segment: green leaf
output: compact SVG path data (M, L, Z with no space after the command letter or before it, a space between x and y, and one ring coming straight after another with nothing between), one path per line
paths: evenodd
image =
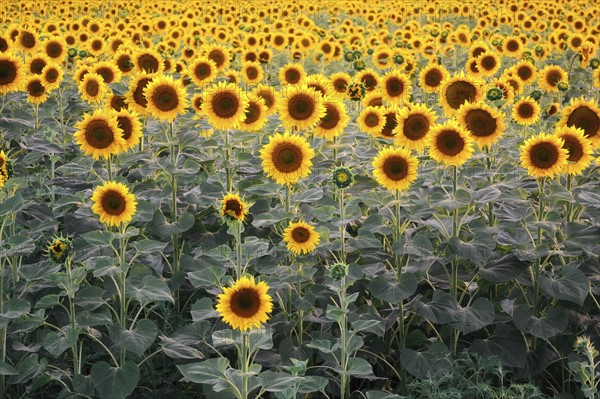
M112 242L116 239L117 234L110 231L102 230L95 230L90 232L82 234L81 237L92 246L112 246Z
M79 290L76 295L75 300L76 305L81 307L87 311L92 311L104 305L104 301L102 298L104 291L100 287L94 286L89 286L91 287L86 287Z
M196 383L213 385L227 379L225 373L229 365L229 359L222 357L210 359L201 362L184 365L177 365L177 367L182 374L185 380Z
M560 277L556 278L553 276L543 275L540 279L540 287L546 294L555 299L560 300L564 300L576 303L581 306L582 306L588 294L589 284L587 277L582 271L573 266L566 265L560 272Z
M11 384L21 384L29 381L34 378L38 376L45 371L48 363L44 357L40 359L38 354L34 353L24 357L15 367L18 371L18 375L11 376L9 382Z
M47 309L51 308L60 304L61 299L61 295L55 294L50 294L44 296L37 301L35 305L34 309Z
M368 320L358 320L352 323L352 328L354 332L359 332L361 331L370 329L378 325L383 321L379 320L375 320L372 319Z
M161 340L160 344L164 353L168 356L172 358L181 359L201 359L205 356L197 349L191 346L196 343L195 340L189 340L178 336L172 337L168 337L160 335L159 338Z
M2 241L2 248L0 248L0 252L3 257L16 256L27 256L32 254L36 249L35 242L31 238L19 235L9 237L7 241Z
M152 345L158 333L158 329L154 322L148 319L144 319L139 321L133 330L130 329L126 330L116 324L111 331L111 338L114 344L119 348L125 349L134 353L140 356Z
M501 364L506 367L510 367L523 368L526 362L527 356L527 348L524 335L512 325L496 324L494 335L485 339L480 339L473 341L471 348L484 357L497 356L500 360Z
M210 266L200 270L188 273L187 274L188 278L191 284L196 288L212 288L221 286L221 281L222 277L226 275L226 269L223 267Z
M319 391L323 391L330 381L326 378L317 376L310 376L303 376L304 380L300 384L298 391L298 393L305 394Z
M163 251L168 244L165 242L156 241L147 239L138 241L132 243L132 246L137 252L142 253L158 252Z
M9 214L14 214L23 209L28 205L32 203L31 201L25 201L22 196L20 192L17 192L14 196L4 199L0 204L0 217L3 217Z
M433 323L442 324L460 322L462 310L455 298L448 293L437 289L433 294L432 299L428 304L421 301L416 301L414 305L416 314L421 317Z
M346 371L348 375L355 376L369 376L373 375L372 365L365 359L356 357L353 357L349 359ZM338 365L335 369L342 373L343 371Z
M366 394L367 399L402 399L402 397L396 394L388 393L390 392L374 391L367 391Z
M152 221L148 224L148 228L156 234L163 240L169 238L174 235L182 233L191 229L195 223L195 219L193 215L187 212L183 213L175 223L169 223L163 213L159 211L156 211Z
M396 304L410 297L416 291L417 285L417 281L415 275L411 273L403 273L400 283L396 282L393 276L389 271L374 278L370 284L370 291L375 298L391 303Z
M314 203L323 198L323 188L314 188L310 189L306 189L299 192L295 195L293 197L294 202L301 203Z
M3 303L0 315L0 326L6 326L9 320L12 320L18 318L23 315L28 313L30 310L30 304L26 300L18 298L13 298Z
M424 379L434 375L442 370L447 370L452 366L447 356L447 350L442 348L443 344L436 345L432 344L428 351L421 352L417 352L411 349L403 350L400 356L401 363L408 372L419 379Z
M502 194L500 190L493 186L487 186L487 187L474 191L472 196L475 203L479 205L486 204L499 198Z
M1 361L0 362L0 375L18 375L19 371L12 366L5 362Z
M268 392L283 392L285 391L294 385L302 382L305 378L290 375L286 373L278 372L266 371L258 375L258 378L262 389Z
M497 259L493 259L480 266L479 270L482 277L489 282L494 283L498 283L508 281L514 279L527 270L528 263L517 259L514 255L510 254Z
M525 333L528 333L542 339L546 340L562 333L568 325L568 315L565 309L557 307L552 307L544 317L537 317L533 316L530 307L527 305L521 305L516 307L513 313L513 321L518 328Z
M469 306L462 309L460 313L460 321L453 324L458 330L465 334L467 334L478 330L492 323L495 317L494 305L485 298L479 297Z
M167 283L163 280L151 275L146 275L143 279L143 285L139 288L131 284L128 286L127 293L142 303L157 301L166 301L174 303L172 295Z
M139 368L135 363L128 361L121 367L113 367L103 361L99 361L94 364L91 369L91 375L93 383L100 397L104 399L123 399L132 394L136 387L139 380L140 374Z
M60 356L63 352L78 342L78 333L73 330L71 326L66 326L60 334L54 331L48 333L44 340L44 348L51 354L56 357Z
M324 353L332 353L333 351L332 346L332 342L328 340L322 339L315 339L305 345L309 348L311 348L316 349Z
M192 305L191 311L192 321L196 322L216 317L218 316L218 312L214 309L213 301L209 298L201 298Z
M95 389L94 390L93 380L91 376L86 376L79 374L74 376L72 380L73 382L73 387L74 391L78 393L87 397L91 397L96 396Z
M476 231L471 242L463 242L460 238L455 236L451 237L448 243L448 248L452 254L456 255L461 258L469 260L479 266L485 264L490 258L496 245L495 240L487 233L480 231Z

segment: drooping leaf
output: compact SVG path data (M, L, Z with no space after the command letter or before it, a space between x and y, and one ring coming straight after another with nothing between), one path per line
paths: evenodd
M559 276L542 275L540 278L540 287L546 294L555 299L560 300L564 300L576 303L581 306L582 306L588 294L589 284L587 277L582 271L572 266L568 265L561 269Z
M417 285L417 281L415 275L411 273L403 273L400 283L397 283L390 272L378 276L373 279L370 284L370 292L377 298L393 304L396 304L408 298L416 291Z
M139 380L140 374L138 366L134 363L130 361L125 362L122 367L114 367L103 361L97 361L91 368L91 375L93 383L100 397L108 399L123 399L132 394Z
M130 351L140 356L150 347L156 338L158 331L156 324L152 321L147 319L139 320L134 329L124 329L120 326L116 325L111 329L111 338L114 344L119 348Z

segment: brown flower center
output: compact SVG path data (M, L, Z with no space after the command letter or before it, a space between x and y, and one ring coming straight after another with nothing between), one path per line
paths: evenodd
M20 36L20 42L23 47L27 49L30 49L36 46L36 39L34 35L28 32L22 32Z
M340 121L340 115L338 110L335 106L330 104L326 104L326 113L319 125L322 128L328 130L332 129L336 127Z
M211 67L209 64L205 63L200 63L195 67L194 71L194 75L200 80L204 80L210 76L211 72Z
M513 52L517 51L520 47L518 42L517 41L513 39L514 40L509 40L506 45L507 50L511 52Z
M288 101L288 112L291 118L295 120L306 120L310 118L314 113L315 109L315 101L309 94L300 93L292 96Z
M338 93L345 93L347 88L348 83L346 79L342 78L338 78L334 80L333 85L335 89Z
M529 66L523 65L524 66L520 66L517 70L517 75L522 79L520 80L526 81L532 77L533 73L533 71Z
M26 89L27 89L29 95L33 97L40 97L45 93L45 89L40 80L36 79L29 82Z
M381 135L388 137L393 137L396 135L392 132L397 126L396 113L394 112L389 112L384 115L385 119L385 123L383 128L381 132Z
M102 197L101 202L103 211L108 214L114 216L122 215L126 208L126 200L119 191L112 190L108 190Z
M15 63L9 60L0 60L0 86L11 84L15 80L17 76L17 67Z
M96 70L96 73L102 76L103 80L106 84L110 84L114 81L115 77L113 70L109 67L101 67Z
M425 82L427 86L434 88L440 85L440 84L442 80L443 76L442 72L438 69L432 69L425 74Z
M546 169L550 168L555 165L559 158L559 152L555 145L551 143L547 142L541 142L533 146L530 151L530 155L531 163L536 167L542 169Z
M307 242L310 238L310 234L309 230L304 227L300 226L298 226L293 229L291 234L294 241L297 243L301 244Z
M404 122L403 128L403 132L404 136L413 141L418 141L426 135L429 130L429 122L428 118L424 115L420 114L414 114L408 116Z
M133 94L134 101L140 106L144 108L146 108L148 101L143 92L146 87L152 79L150 78L144 78L139 81L135 90Z
M375 113L370 113L366 115L364 119L364 122L367 127L372 128L378 125L380 121L379 116Z
M133 126L131 121L129 117L125 116L118 116L117 119L117 126L123 130L123 139L128 140L131 136L133 130Z
M293 68L288 68L285 72L284 74L286 82L290 84L295 84L299 82L301 77L300 73L297 69Z
M155 72L159 70L160 65L158 59L151 54L142 54L138 59L138 63L140 67L140 68L149 73Z
M176 109L179 104L178 96L176 90L172 87L168 85L161 85L156 87L152 96L152 101L153 105L161 111L166 112Z
M110 104L111 108L118 112L122 110L123 109L127 109L127 104L125 101L125 96L115 95L111 98L111 102Z
M54 83L58 79L59 73L55 68L50 68L52 69L48 69L45 75L45 78L48 83Z
M532 117L534 113L534 108L531 104L527 103L523 103L518 106L517 112L520 117L523 118L527 119Z
M448 86L446 90L446 100L450 107L454 109L458 109L464 103L468 101L472 103L475 99L477 94L477 90L474 85L466 81L455 81Z
M208 58L215 62L215 63L218 69L219 68L225 63L225 57L224 53L220 50L218 49L214 49L208 54Z
M497 121L491 114L484 110L480 109L473 109L467 113L465 118L466 122L466 126L469 131L475 136L480 137L484 137L492 135L496 131L497 125Z
M253 101L251 101L245 113L245 118L244 123L247 124L251 124L257 121L261 115L261 111L259 106Z
M92 97L93 97L97 96L100 90L100 88L99 83L95 80L88 80L90 81L86 82L85 88L86 94Z
M361 81L365 86L366 90L369 91L374 90L377 85L377 80L374 75L373 75L369 73L362 76Z
M301 167L303 158L301 148L291 143L281 143L276 146L273 152L272 159L273 163L278 171L284 173L291 173L297 170Z
M568 161L575 163L579 161L583 157L584 153L582 144L577 137L568 134L560 136L564 141L564 147L568 152Z
M134 65L131 61L130 55L128 54L123 54L118 58L116 63L118 68L123 72L126 73L132 70Z
M224 92L220 92L215 95L212 100L212 108L217 117L225 119L233 117L238 111L240 104L236 94L228 91Z
M574 109L570 114L567 120L567 126L574 126L580 128L584 130L584 135L589 138L599 135L600 125L600 116L593 110L586 106L582 105Z
M405 91L405 85L404 81L396 77L392 77L386 81L386 86L385 86L387 94L392 97L398 97L402 95Z
M388 179L395 181L399 181L407 177L408 173L408 164L407 160L403 157L395 155L396 156L390 156L385 160L382 169Z
M546 75L546 82L551 86L556 86L562 79L562 75L560 71L558 70L550 70Z
M244 318L251 318L259 312L260 308L260 298L259 294L255 289L249 288L238 289L231 297L230 304L231 312L235 314L236 316Z
M41 74L43 69L46 65L46 61L42 58L38 58L33 60L32 61L30 65L30 72L34 74L40 75Z
M91 121L87 126L85 132L86 142L92 147L98 149L103 149L109 147L114 141L114 133L106 121L100 119L96 119Z
M465 146L465 141L457 131L453 130L443 130L438 136L436 142L436 148L443 154L449 156L454 156L462 152Z
M494 69L496 67L497 63L495 57L491 55L487 55L483 57L481 61L481 65L485 70L490 71Z
M263 99L268 109L270 109L273 105L275 101L275 100L274 96L272 92L267 90L262 90L257 93L257 97L258 96Z
M241 216L243 211L242 210L242 206L238 200L236 199L231 199L227 201L226 200L225 209L225 213L231 213L232 211L236 218L242 217Z
M246 75L248 79L253 80L257 78L258 76L258 71L256 67L252 66L251 66L246 69Z

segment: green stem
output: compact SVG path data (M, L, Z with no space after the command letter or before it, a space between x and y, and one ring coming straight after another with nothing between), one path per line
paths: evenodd
M403 300L401 300L399 304L398 327L398 336L399 352L405 351L406 345L404 311ZM395 195L395 228L396 226L394 240L396 242L400 242L402 234L401 213L401 194L400 190L396 190ZM394 254L395 265L397 269L397 283L400 284L402 277L402 267L401 256L398 254ZM400 374L401 380L401 393L406 393L406 372L403 367Z
M290 184L286 184L285 186L286 190L285 195L285 208L286 214L289 214L290 213L291 205L291 186Z
M34 107L35 121L35 129L36 133L38 131L40 126L39 117L39 104L36 103Z
M566 221L568 222L572 222L573 220L573 203L569 201L566 205ZM572 176L569 172L569 174L567 174L566 188L568 192L571 192L573 183L572 180Z
M339 191L338 199L339 203L340 220L339 229L341 242L340 247L340 262L346 263L345 240L346 226L344 222L345 218L345 205L344 200L345 195L345 191L342 187Z
M333 141L333 160L334 166L337 162L338 154L337 137L338 136L334 136Z
M226 175L226 186L227 192L232 192L233 188L233 177L231 168L231 164L232 150L230 147L229 132L227 129L224 133L225 153L226 167L225 165Z
M242 226L241 222L236 222L235 231L235 239L236 261L236 277L237 279L241 278L243 272L242 267L242 238L241 234Z
M109 154L107 160L107 169L108 173L109 181L112 181L113 180L112 161L112 156L113 155Z
M458 256L453 257L452 264L450 287L451 295L458 301ZM458 208L453 209L452 237L458 237L460 233L458 223ZM457 166L452 166L452 191L453 199L456 199L457 183ZM454 355L456 355L456 353L459 333L457 329L453 329L451 339L451 350Z
M343 277L340 282L340 291L339 298L341 311L343 311L339 321L340 333L340 365L343 371L347 371L348 364L347 341L346 337L347 323L345 311L347 307L346 298L346 292L345 277ZM341 376L340 387L340 398L344 399L347 397L349 385L349 376L344 372Z
M533 306L533 316L537 317L539 313L539 292L540 288L539 283L539 279L541 271L541 267L542 263L541 257L540 256L534 264L533 275L533 282L532 280L533 288L533 298L532 302ZM541 245L543 237L543 233L541 223L544 219L544 204L543 200L545 180L543 177L542 179L538 181L539 186L538 201L538 217L537 246L536 250L538 250Z
M126 283L127 271L123 271L119 273L119 282L121 286L119 290L120 309L120 321L121 327L125 330L127 330L126 320L127 318L127 311L126 288ZM120 236L119 259L119 267L126 262L125 255L126 240L124 236L126 231L126 224L121 224L120 228L121 238ZM120 349L120 364L124 364L126 352L125 348Z
M247 399L249 394L248 389L248 373L250 360L249 345L249 339L248 334L245 330L242 334L241 352L240 361L241 359L242 382L242 399Z
M69 317L71 325L71 328L74 334L77 333L76 321L75 306L75 296L73 290L73 285L71 265L72 259L70 255L65 262L65 266L67 273L69 284L68 296L69 308ZM80 374L79 363L79 354L76 341L71 348L73 359L74 375Z
M171 207L172 223L176 222L178 218L177 199L178 182L176 173L179 154L179 149L175 142L174 124L171 120L168 125L168 139L170 143L170 158L173 168L173 172L171 175L171 185L172 189L171 198ZM172 235L173 258L172 267L173 274L178 273L180 269L179 260L180 257L179 252L179 235L176 233ZM179 313L180 307L180 301L179 290L177 289L174 296L175 304L175 308L178 314Z

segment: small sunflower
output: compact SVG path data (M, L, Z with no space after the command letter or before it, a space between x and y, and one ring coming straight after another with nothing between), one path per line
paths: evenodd
M207 57L203 56L194 59L189 65L187 69L188 75L197 86L201 86L205 84L211 83L217 77L218 71L217 66L214 61Z
M92 114L84 114L84 119L76 124L78 131L74 134L74 138L86 155L90 155L95 159L99 159L100 157L107 158L112 154L118 154L126 143L123 137L123 130L118 127L118 123L116 115L113 111L98 109Z
M174 80L171 76L163 75L154 77L143 90L143 94L147 101L147 109L153 116L161 120L173 121L177 115L184 113L189 104L186 97L186 93L184 88L179 80Z
M427 145L429 148L429 154L433 159L446 165L460 166L466 162L471 156L473 152L472 139L468 132L459 125L452 121L448 121L443 124L439 124L433 127L430 132L427 139Z
M96 188L91 198L94 203L91 210L100 217L100 222L109 226L118 226L122 223L129 223L136 212L137 203L134 194L130 193L128 188L121 183L110 181Z
M387 107L381 107L384 117L384 124L382 129L379 134L379 137L386 139L391 139L395 138L396 134L396 130L398 123L398 108L394 106L389 106Z
M162 73L164 69L164 64L162 56L157 52L153 50L149 49L144 49L134 54L132 60L138 73L146 72L150 74L157 73Z
M58 62L60 62L64 59L67 54L66 44L63 38L59 36L55 36L43 42L42 45L44 48L45 54L50 58Z
M527 169L529 175L536 178L547 177L551 178L560 173L567 164L569 155L568 150L564 148L564 141L558 137L543 133L526 140L520 148L521 152L520 158L522 166Z
M0 149L0 188L4 186L5 182L8 180L10 172L8 163L8 159L4 151Z
M260 152L264 171L279 184L294 184L300 179L309 175L312 164L311 160L316 154L304 137L297 135L286 133L284 134L276 134L270 137L269 141Z
M528 85L534 82L537 75L537 71L535 66L531 62L526 60L522 60L513 66L512 69L514 71L514 75L520 79L524 85Z
M325 115L314 129L315 136L325 137L328 140L332 140L336 137L341 135L350 119L343 101L334 100L330 97L325 100L324 105L326 109Z
M201 111L207 118L209 123L216 129L226 130L238 128L245 118L246 113L248 106L248 99L244 92L240 91L236 84L224 82L220 82L210 88L205 92L201 107Z
M431 128L437 122L437 115L429 108L423 104L418 104L406 107L401 110L397 117L398 124L395 131L396 144L419 151L425 150L427 136Z
M64 74L61 67L54 63L51 62L46 65L42 71L41 76L44 84L46 88L50 91L58 88L62 82Z
M268 121L267 114L267 108L263 99L262 98L251 94L248 97L248 107L245 113L245 119L241 123L239 129L243 131L252 132L258 131L264 127Z
M0 95L19 90L25 76L22 63L20 59L8 53L0 53Z
M306 77L306 73L302 65L298 64L287 64L282 67L279 71L279 79L281 84L286 84L293 85L298 84Z
M261 84L258 84L252 92L252 94L259 97L263 99L267 108L266 115L272 115L276 110L275 104L276 104L277 93L273 87Z
M268 294L269 286L264 282L259 282L257 285L253 277L243 276L237 280L231 288L227 287L223 288L223 293L218 295L218 302L216 306L217 311L226 323L234 329L238 329L242 331L250 330L253 328L260 328L261 323L266 323L273 308L272 298Z
M40 55L35 55L28 60L26 66L26 70L28 74L32 74L41 75L43 69L50 61L46 55L42 54L38 54Z
M512 117L518 124L523 125L530 125L536 122L539 118L541 109L538 103L530 97L526 97L521 99L514 104L512 110Z
M459 74L443 82L440 93L440 102L447 115L453 115L457 112L461 105L467 102L475 103L481 101L483 94L480 82L469 77Z
M349 84L352 83L352 78L347 73L343 72L336 72L330 76L331 83L334 89L334 93L338 95L338 97L342 98L346 95Z
M354 181L354 175L350 169L342 166L343 167L338 167L333 170L332 175L332 183L337 187L341 189L345 188L351 185Z
M229 220L243 222L245 218L248 213L248 204L242 200L242 198L237 194L228 194L223 197L221 204L221 215L225 218Z
M503 133L506 127L503 120L503 116L498 110L483 103L476 104L466 103L460 107L457 117L458 122L470 133L472 140L481 147L490 146L496 142Z
M568 77L566 73L560 66L552 65L548 65L540 71L538 79L538 84L541 89L547 92L558 92L558 82L568 82Z
M33 75L26 80L25 86L25 90L28 94L27 98L27 102L34 104L38 104L43 103L48 99L47 93L47 89L45 86L42 78L36 75Z
M391 190L406 190L410 185L417 178L418 162L417 158L413 157L408 149L401 147L394 147L390 146L380 150L376 157L372 163L374 169L373 173L377 182L386 189Z
M215 63L219 71L223 71L228 68L231 57L230 50L225 47L220 45L215 44L209 46L204 49L204 54Z
M130 111L124 108L116 113L117 125L123 132L122 136L125 142L122 146L122 151L124 152L135 148L139 143L143 135L142 128L142 124L139 119L139 115L134 111Z
M276 106L282 123L286 129L308 130L315 126L326 113L323 96L304 84L289 86L277 100Z
M52 239L47 245L46 251L48 255L51 260L57 263L63 263L66 259L69 253L72 248L72 243L68 238L64 238L61 236Z
M442 82L449 78L449 73L446 68L441 65L435 64L430 64L423 68L419 74L419 85L425 92L429 93L433 93L438 92L441 86Z
M358 123L360 130L374 137L378 137L383 129L386 122L384 111L381 107L376 107L368 106L362 110L358 117Z
M106 61L95 64L91 71L91 72L95 73L101 76L105 84L109 84L116 83L120 81L122 77L122 74L119 68L111 61Z
M562 117L558 123L561 126L573 127L582 129L586 138L590 140L595 148L600 147L600 110L598 106L593 100L587 101L582 98L573 99L569 105L562 112Z
M576 175L581 174L590 164L592 160L592 142L586 138L583 130L573 127L559 127L555 133L555 136L563 140L564 142L563 148L568 151L567 165L565 165L565 172L569 174Z
M482 76L487 77L495 75L501 67L501 61L496 52L488 51L481 54L476 58L476 62L477 68L481 75Z
M392 71L383 76L380 83L383 99L392 105L399 105L408 99L412 91L411 82L409 77L397 71Z
M287 244L287 249L295 255L307 254L315 250L320 241L320 236L318 232L316 232L313 226L303 221L297 222L290 222L289 226L284 231L283 241Z
M247 61L243 63L241 73L242 77L247 84L254 85L260 83L264 77L264 72L262 67L259 62L255 61Z
M109 87L104 83L102 76L91 72L87 72L83 79L78 86L81 96L83 100L89 103L97 103L102 102L109 91Z

